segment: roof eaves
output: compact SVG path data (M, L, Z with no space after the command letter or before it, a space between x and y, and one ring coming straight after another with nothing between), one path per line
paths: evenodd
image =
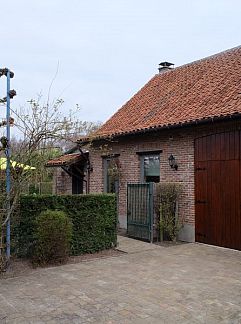
M216 116L204 117L200 119L196 119L182 122L159 125L153 126L146 128L139 128L134 130L122 132L118 132L116 133L99 135L93 138L88 138L82 139L79 143L83 145L88 143L92 141L94 142L104 140L109 140L113 138L122 137L131 135L135 135L153 132L153 131L157 131L166 129L170 129L184 127L189 127L197 125L211 123L217 121L227 120L232 119L239 119L241 118L241 114L240 112L236 112L234 113L225 115L221 114L222 115Z
M76 153L72 154L66 154L62 155L59 157L49 160L45 165L47 167L57 167L61 166L70 165L76 163L81 157L82 156L81 153ZM66 160L66 155L69 159Z

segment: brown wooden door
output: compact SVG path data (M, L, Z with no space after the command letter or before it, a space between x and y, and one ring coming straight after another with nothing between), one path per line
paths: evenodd
M240 211L241 207L240 188L241 184L240 179L240 147L241 143L240 138L240 131L233 131L201 137L195 140L195 210L196 214L195 221L195 231L196 241L209 244L232 248L241 250L241 215Z

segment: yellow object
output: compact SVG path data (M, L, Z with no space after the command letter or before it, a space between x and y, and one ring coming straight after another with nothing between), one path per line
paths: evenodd
M22 164L15 161L10 160L10 164L12 168L17 168L15 167L21 168L25 170L33 170L37 169L34 167L30 167L32 166ZM1 158L0 159L0 170L6 170L6 164L7 166L6 160L8 160L4 157L3 157Z

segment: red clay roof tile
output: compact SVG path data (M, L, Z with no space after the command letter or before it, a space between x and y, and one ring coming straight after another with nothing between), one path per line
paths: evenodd
M176 68L160 74L156 75L106 122L95 134L98 137L116 135L133 132L140 130L146 130L157 127L163 127L169 125L181 124L193 121L197 121L212 117L219 117L241 113L241 46L220 53Z
M46 164L47 167L58 166L62 166L71 164L76 163L82 160L83 158L83 156L79 153L71 153L73 154L69 154L63 155L57 158L49 160Z

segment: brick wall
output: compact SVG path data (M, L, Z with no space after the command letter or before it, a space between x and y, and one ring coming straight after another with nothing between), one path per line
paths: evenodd
M181 219L185 221L185 228L181 234L181 238L188 241L194 241L195 209L194 176L194 142L195 138L214 133L237 129L241 127L241 121L229 121L231 122L214 123L207 125L169 130L165 130L149 134L134 136L123 137L116 141L108 143L108 147L111 153L120 154L119 159L121 166L121 173L119 189L119 204L118 208L120 227L126 228L126 194L127 182L140 182L140 156L135 152L161 150L160 157L160 182L182 182L184 188L179 209ZM99 143L92 147L90 154L90 160L93 170L90 176L90 192L103 192L104 188L103 160L102 156L103 152L100 148ZM176 159L178 166L178 170L176 171L170 168L168 160L169 154L173 154Z
M59 167L56 167L54 172L53 189L53 194L61 195L64 194L72 194L72 177L67 174L64 170Z

